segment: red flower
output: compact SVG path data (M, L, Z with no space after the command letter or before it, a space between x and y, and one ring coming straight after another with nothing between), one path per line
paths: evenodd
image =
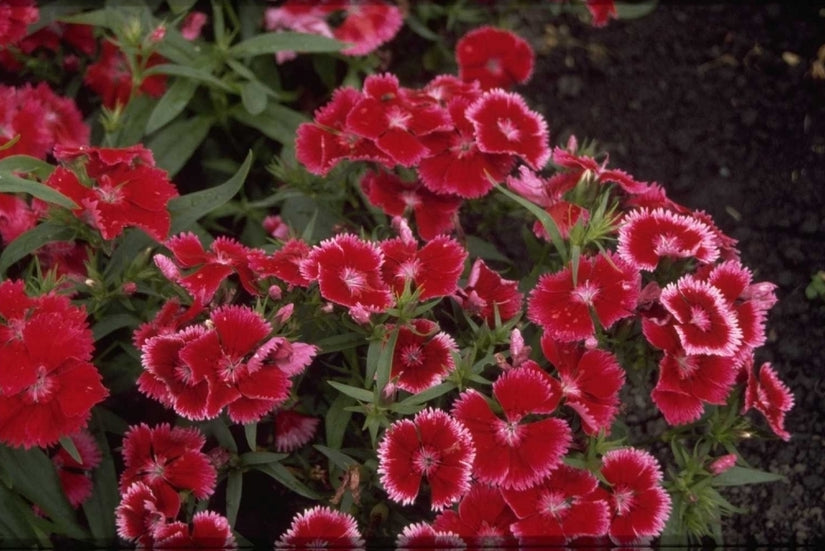
M165 240L171 225L171 217L167 207L169 200L178 195L176 188L169 180L166 171L156 168L150 152L141 146L136 146L119 153L114 150L100 150L96 148L57 148L55 152L59 160L69 163L70 168L59 166L47 179L46 184L56 189L74 201L79 206L73 211L76 215L85 217L99 230L104 239L114 239L127 227L133 226L141 229L157 241ZM92 188L85 185L74 171L76 162L83 163L88 177L94 180Z
M770 363L762 363L757 375L754 371L752 364L747 365L748 378L743 413L752 408L756 409L764 415L775 434L785 441L790 440L791 434L784 428L785 414L794 406L794 397L790 390L780 379Z
M411 393L419 393L439 383L455 368L453 355L458 349L454 340L446 333L438 330L438 326L435 322L425 319L414 319L407 325L400 327L394 351L391 375L396 386Z
M572 435L567 423L560 419L546 417L536 420L532 417L553 413L561 397L558 382L539 369L524 366L507 371L493 383L493 394L498 407L503 411L504 420L497 416L484 396L475 390L468 390L460 396L453 406L453 415L469 430L477 451L472 472L479 481L509 489L523 489L533 486L559 466L572 440Z
M53 294L32 297L26 296L23 282L7 280L0 284L0 363L3 373L0 383L0 441L15 447L48 446L57 442L60 437L76 433L86 425L92 407L108 396L108 390L102 385L100 374L90 361L93 349L93 338L87 323L85 309L73 306L66 297Z
M448 531L437 530L432 526L423 522L408 524L397 537L395 543L396 550L401 551L406 551L414 549L460 549L465 547L464 541L457 535Z
M575 136L570 136L566 148L557 147L553 149L552 156L553 163L558 165L568 170L556 176L566 182L567 189L572 189L583 179L594 181L599 184L605 184L611 182L616 183L627 195L634 196L648 192L652 185L636 181L633 177L623 171L615 169L607 169L608 158L607 157L600 163L590 156L577 154L578 144Z
M364 542L354 518L349 514L319 505L297 514L293 519L288 529L275 543L275 548L302 549L332 547L348 549L362 547Z
M201 511L194 514L192 520L191 527L184 522L178 521L157 525L152 531L152 546L146 546L158 549L172 548L193 549L235 549L237 545L227 518L213 511Z
M588 435L595 436L601 431L608 433L618 411L619 399L619 392L625 380L625 374L614 355L604 350L594 349L585 350L581 346L568 343L559 343L545 333L540 341L545 357L557 368L561 385L561 391L565 399L565 404L574 409L581 417L583 429Z
M33 228L37 222L37 216L34 212L22 198L12 195L0 193L0 241L3 245L7 245L20 235Z
M485 320L489 326L494 327L497 319L503 323L512 319L521 311L523 296L518 290L518 281L504 279L496 272L492 270L479 257L473 265L465 288L458 291L454 297L461 306L472 315L477 316Z
M448 111L454 127L445 131L432 133L422 138L422 142L428 147L429 153L419 161L418 173L425 186L435 194L454 194L464 198L475 198L483 196L490 191L495 183L503 180L514 164L515 159L512 155L483 152L478 146L473 125L466 115L466 109L479 94L473 94L453 98L448 105Z
M403 216L407 211L412 210L420 237L426 242L454 228L454 218L462 201L460 197L453 195L441 195L434 193L418 182L405 182L394 174L386 171L367 171L361 181L361 186L371 203L392 216Z
M470 434L465 427L442 410L427 409L420 412L412 419L403 419L391 424L378 448L379 465L378 470L381 483L392 500L405 504L413 503L418 494L422 478L426 478L430 488L431 506L433 510L440 510L457 501L469 490L471 473L475 451Z
M133 75L124 55L112 41L104 39L98 59L95 63L87 67L84 83L91 89L102 96L103 105L109 109L115 109L118 105L125 106L129 101L132 95L133 85ZM153 97L160 97L166 89L166 75L158 74L142 79L136 93L149 95ZM151 54L144 64L146 68L165 62L159 54Z
M459 70L459 77L465 81L478 80L482 89L487 90L494 88L508 88L513 85L526 82L531 76L535 59L535 55L530 45L523 39L512 32L487 26L483 26L468 32L456 43L456 58Z
M148 485L142 482L135 482L123 491L120 503L115 511L116 522L118 535L122 538L136 542L143 547L151 547L154 540L153 534L165 524L168 517L173 518L177 516L180 506L180 498L174 493L170 494L166 492L158 494ZM171 502L163 501L171 498Z
M0 46L4 46L12 44L24 37L27 33L27 26L35 22L39 19L39 10L34 0L5 0L0 6L0 41Z
M393 302L391 290L381 278L381 270L384 260L383 254L378 246L370 242L362 240L351 234L342 234L323 241L311 251L301 266L301 274L308 280L318 282L321 295L326 299L334 303L349 307L359 306L371 311L382 311L391 306Z
M544 274L528 298L528 316L530 320L542 326L551 337L564 342L581 340L594 336L595 330L591 313L591 309L602 326L607 329L619 320L633 315L640 292L641 281L639 272L615 255L607 253L592 257L581 257L575 279L570 266L554 274Z
M308 255L311 249L302 239L290 239L279 249L269 255L258 249L250 251L249 257L249 268L260 278L273 276L285 282L290 286L307 287L311 282L301 274L300 265Z
M440 513L433 521L433 530L457 534L473 547L509 547L513 543L510 533L510 525L517 520L514 514L502 497L500 489L494 486L480 483L475 483L459 504L457 510L447 510Z
M512 190L541 207L551 216L563 238L568 238L572 228L580 220L586 222L589 218L589 213L586 209L563 199L563 194L571 189L569 182L561 172L553 177L545 179L539 177L526 166L522 165L519 169L519 177L508 176L506 182ZM533 227L533 232L539 237L546 240L550 239L544 227L540 222L536 221Z
M320 422L319 418L302 414L292 410L280 410L275 415L274 423L275 445L278 452L291 452L305 445L311 440L315 433Z
M494 89L486 92L465 110L466 117L472 122L478 147L482 152L517 155L534 169L540 169L550 157L550 151L548 146L549 134L546 122L541 115L529 109L521 96L498 89Z
M718 259L719 251L715 236L707 225L692 216L679 214L660 208L652 210L644 209L636 210L626 215L622 220L619 230L617 251L623 259L640 270L655 270L661 258L693 258L702 263L711 263Z
M391 74L369 75L365 80L363 96L354 104L346 117L346 129L358 136L372 140L379 150L391 158L393 163L408 167L415 164L428 155L429 150L421 141L422 137L437 131L448 130L451 126L449 114L438 105L418 105L406 100L406 93L400 88L397 77Z
M593 26L598 27L606 26L611 18L616 19L618 18L614 0L586 0L587 8L593 18L592 21Z
M333 30L334 37L342 42L354 44L340 51L342 54L352 56L366 55L392 39L399 31L403 23L403 16L399 8L390 4L379 1L347 0L340 0L332 4L337 4L337 8L344 10L344 19L339 26Z
M601 536L606 534L610 523L610 512L608 504L595 493L599 482L594 475L587 471L562 464L536 486L521 490L502 490L502 495L519 520L511 525L511 532L519 538L520 544L561 544L582 536Z
M699 280L691 275L687 275L661 289L660 302L673 317L673 326L679 337L683 349L690 355L702 354L724 356L731 356L736 352L742 341L742 334L734 308L718 288L707 282Z
M319 35L332 38L332 31L326 19L334 8L327 4L310 3L305 0L287 0L277 8L266 8L264 15L264 25L267 31L289 30L302 33ZM297 57L297 52L289 50L276 51L276 62L280 64Z
M231 275L237 274L242 285L246 291L253 295L259 295L255 282L255 275L250 267L251 250L232 238L220 235L211 244L206 251L195 233L187 232L175 236L166 241L166 246L172 253L177 264L164 255L158 254L154 256L154 262L168 279L179 284L201 305L209 304L223 281ZM186 274L182 274L178 266L188 270L193 269Z
M456 240L445 236L437 236L418 249L416 242L398 238L382 241L380 245L384 258L382 269L383 278L393 286L396 295L401 295L408 281L411 289L419 291L419 300L423 301L438 297L448 296L456 292L458 280L464 267L464 262L468 254Z
M609 534L615 543L623 544L644 543L646 538L659 535L662 531L669 515L671 507L670 497L661 485L662 471L656 459L648 452L632 448L624 448L610 451L603 455L601 473L608 486L607 493L612 512Z
M75 460L61 445L51 457L59 478L61 487L69 502L76 509L92 495L93 487L91 473L100 463L102 459L101 453L93 436L84 430L69 437L76 447L81 461Z

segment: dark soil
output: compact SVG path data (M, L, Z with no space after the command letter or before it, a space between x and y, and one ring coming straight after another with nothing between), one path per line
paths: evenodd
M825 316L825 301L807 299L804 291L816 270L825 269L825 83L814 77L811 66L825 40L825 4L798 1L779 4L659 5L651 14L637 19L613 21L605 28L597 29L571 15L535 22L540 57L531 83L522 91L534 108L547 115L555 143L563 143L569 134L596 140L610 155L610 166L626 170L640 180L662 183L671 198L690 207L707 211L724 231L738 240L743 262L753 270L755 280L776 282L779 302L770 312L767 344L756 352L756 363L770 362L795 394L796 404L785 420L792 441L747 441L739 449L754 467L787 475L788 481L727 490L725 497L748 512L725 521L725 544L808 544L825 539Z

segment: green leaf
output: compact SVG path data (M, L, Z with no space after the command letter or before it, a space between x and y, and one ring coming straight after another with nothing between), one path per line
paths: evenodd
M262 451L263 452L253 451L242 454L239 458L241 466L248 467L271 463L276 463L288 457L288 454Z
M120 115L117 120L118 125L111 133L107 133L104 137L103 144L104 147L126 147L141 143L144 133L147 121L156 100L147 95L138 95L130 99L128 104Z
M173 14L181 14L191 9L197 2L197 0L166 0L166 2Z
M226 507L227 519L231 528L234 528L236 522L242 496L242 485L243 481L242 472L237 470L228 472L226 490Z
M103 337L119 329L126 327L136 328L142 321L132 314L120 313L122 314L112 314L106 316L95 324L92 329L94 340L97 341Z
M268 100L267 96L268 92L266 86L259 82L255 81L249 81L242 86L241 91L241 97L244 108L252 115L259 115L266 107Z
M619 1L615 3L617 18L622 21L630 19L640 18L649 14L654 10L655 10L658 4L658 0L645 0L641 1Z
M473 235L467 235L466 243L468 252L472 258L478 257L487 260L497 261L508 264L512 264L512 260L503 254L493 245L487 241Z
M20 235L13 241L6 246L0 254L0 276L2 276L10 266L27 255L31 254L42 246L51 242L69 240L74 236L74 232L70 229L64 226L48 222L44 222Z
M234 175L221 185L192 193L172 199L169 203L169 209L172 215L172 225L171 234L176 234L187 229L199 219L213 210L229 201L241 188L251 167L253 156L250 151L242 165Z
M230 115L243 124L258 130L268 137L283 144L291 144L294 140L299 125L309 120L305 115L275 102L268 102L265 109L256 115L251 115L241 103L230 110Z
M398 405L403 405L407 406L424 404L434 399L447 393L456 388L455 384L448 381L416 394L414 394L393 405L391 409Z
M97 427L99 434L97 441L102 457L101 464L92 472L93 492L89 499L83 503L84 514L88 522L91 535L95 542L106 546L110 546L117 541L116 526L114 512L120 498L116 471L113 456L104 435L105 418L101 415L100 407L93 409L93 422Z
M351 404L351 398L343 394L338 394L330 405L325 417L324 423L326 442L329 448L340 449L343 444L346 428L350 421L352 416L351 412L344 409Z
M352 348L365 342L364 336L354 332L347 332L349 333L338 334L323 338L315 342L315 345L319 347L324 354L335 352Z
M87 539L90 534L78 524L75 513L62 490L54 465L41 449L33 448L28 450L12 449L0 445L0 461L13 483L12 490L39 506L54 522L57 530L69 537L76 539Z
M385 345L383 345L378 356L377 364L375 373L376 381L375 392L377 397L382 395L390 379L392 370L393 358L400 327L396 326L393 329ZM374 341L370 346L377 342L380 346L383 341Z
M212 75L210 71L186 65L170 64L159 64L151 67L144 72L144 77L160 74L183 77L203 83L230 93L236 93L236 89Z
M20 177L15 175L10 172L2 171L0 174L0 192L5 193L25 193L49 203L55 204L70 209L75 209L79 207L73 201L58 191L42 183Z
M260 34L241 42L230 48L229 54L234 57L241 57L265 54L273 54L280 51L293 51L305 53L313 53L336 52L343 48L344 44L336 40L318 35L292 32L272 32Z
M551 216L542 208L528 200L510 191L500 184L495 184L497 190L526 209L538 219L551 239L551 241L559 254L563 263L566 264L568 260L568 253L565 243L555 222Z
M15 172L32 173L36 175L39 179L44 180L54 171L55 167L48 163L37 158L26 155L20 155L18 154L0 159L0 172Z
M243 424L245 437L248 447L254 452L257 448L257 421L252 423Z
M83 462L79 452L73 440L68 436L64 435L59 438L59 442L61 446L69 455L69 456L79 464L82 465Z
M373 393L368 390L341 383L336 381L329 380L327 383L340 392L362 402L371 403L373 400Z
M314 448L323 454L337 467L345 471L351 467L358 465L358 462L349 456L337 449L330 448L322 445L314 445Z
M223 417L219 417L214 419L213 419L200 426L201 429L208 434L211 434L217 441L220 446L233 453L237 453L238 449L237 444Z
M315 500L321 500L320 496L301 482L281 463L269 463L264 465L256 466L255 469L266 474L274 479L290 490L302 496Z
M735 486L782 481L787 482L787 478L783 475L740 466L735 466L713 478L712 485L717 487L726 486Z
M155 106L147 122L145 133L150 134L162 127L172 120L183 111L193 96L198 87L198 82L194 80L186 78L178 78L170 86Z
M0 483L0 540L7 545L13 544L22 548L27 547L36 547L37 537L31 525L31 506L6 487Z
M214 121L213 116L203 115L198 115L189 119L178 120L168 125L153 136L146 145L153 151L157 166L167 170L170 177L174 176L186 163L207 135Z

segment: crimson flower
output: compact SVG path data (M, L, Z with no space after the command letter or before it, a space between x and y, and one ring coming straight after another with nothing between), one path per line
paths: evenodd
M301 273L308 281L317 281L321 295L326 299L334 303L349 307L359 306L371 311L382 311L391 306L393 302L391 290L381 277L381 269L385 259L380 248L371 242L365 241L352 234L342 234L321 242L311 250L301 267Z
M563 194L571 189L569 180L565 178L563 173L558 173L550 178L541 178L525 165L521 165L519 169L519 177L507 176L506 183L512 190L541 207L551 216L563 238L568 238L571 230L579 220L586 222L589 218L589 213L586 209L563 199ZM542 223L536 221L533 226L533 231L536 236L546 240L550 239Z
M0 6L0 38L0 46L5 46L15 43L26 35L28 25L36 22L39 18L39 10L34 0L6 0Z
M661 486L662 472L657 460L648 452L632 448L623 448L606 452L602 459L601 473L607 484L606 494L612 510L610 525L608 533L613 541L621 545L641 543L647 538L659 535L662 531L669 515L671 507L671 500L668 494Z
M177 515L180 508L180 499L177 494L165 492L157 493L148 485L139 481L131 484L122 492L121 501L115 511L115 517L118 535L124 539L137 542L141 547L151 547L154 541L153 534L165 525L168 518L173 518Z
M521 96L497 88L486 92L465 110L466 117L473 123L478 149L486 153L509 154L519 156L534 169L540 169L550 157L550 150L548 145L549 133L546 122L540 114L530 110Z
M171 224L171 217L167 207L169 200L178 195L176 188L169 180L167 172L155 167L151 151L140 145L123 150L80 147L56 148L55 155L67 166L58 166L45 183L72 199L79 206L72 212L85 218L100 232L104 239L113 239L122 233L125 228L133 226L141 229L158 242L164 240L168 234ZM83 163L86 177L81 178L76 171L76 163Z
M84 82L90 89L102 96L102 104L109 109L115 109L118 105L125 106L131 98L133 87L133 75L125 57L116 44L109 40L104 40L97 61L87 67ZM146 94L152 97L160 97L166 89L166 75L158 74L144 78L137 89L137 94ZM145 62L145 69L164 62L163 57L153 52Z
M432 525L422 522L410 524L404 527L396 539L395 544L395 548L399 551L406 551L414 549L461 549L466 546L462 538L452 532L435 529Z
M378 448L379 465L378 470L381 483L392 500L404 504L412 504L418 495L422 477L429 483L432 510L441 510L460 499L469 490L472 465L476 453L472 438L465 427L442 410L425 408L412 419L402 419L392 424L387 430Z
M7 245L20 235L34 227L37 222L37 215L28 205L23 199L14 195L0 193L0 241L3 245Z
M280 410L275 414L274 425L275 446L277 451L282 452L291 452L305 445L311 440L315 433L320 422L320 418L299 413L293 410Z
M475 483L467 494L463 497L456 510L446 510L442 512L434 519L432 528L440 532L446 532L456 534L473 547L506 547L513 542L510 532L510 525L518 519L502 497L500 489L495 486L479 483Z
M75 460L62 446L57 449L51 457L59 478L62 489L72 507L77 508L92 495L93 485L91 473L100 463L102 459L102 454L93 436L85 430L69 436L77 450L81 461Z
M511 530L521 544L556 545L571 541L576 538L590 536L596 537L606 535L610 522L610 511L608 503L597 494L598 479L588 471L578 469L562 464L535 486L521 490L503 489L502 494L505 500L519 520L511 525Z
M403 16L401 10L396 6L382 1L346 0L338 0L331 3L335 8L344 10L344 18L340 25L333 29L334 38L353 45L341 50L342 54L352 56L360 56L368 54L395 37L403 23Z
M596 256L580 258L576 277L572 272L572 265L554 274L544 274L528 298L528 318L538 324L555 339L566 342L580 340L594 336L595 330L591 310L603 328L608 329L619 320L633 315L640 292L641 279L638 271L615 255L607 253Z
M433 193L419 182L405 182L392 172L367 170L361 180L361 186L370 202L392 216L402 216L412 210L419 235L423 240L428 241L454 228L454 217L463 199L455 195Z
M488 26L483 26L466 33L456 44L456 57L460 78L465 81L478 80L482 89L487 90L494 88L508 88L515 84L525 83L531 76L535 60L535 55L532 48L524 39L509 31Z
M786 441L790 440L791 434L784 428L785 414L794 406L794 397L790 390L780 379L770 363L764 362L756 374L752 365L747 365L748 379L743 409L743 413L749 409L754 408L761 412L767 420L769 425L776 435Z
M458 349L454 340L447 333L440 331L437 323L426 319L414 319L407 325L399 327L394 353L391 376L396 386L411 393L419 393L439 383L455 368L453 355Z
M540 369L525 366L504 372L493 384L493 394L497 408L502 409L504 420L495 414L486 398L477 391L471 389L462 394L453 405L452 414L469 430L477 451L472 472L480 482L491 484L507 489L523 489L533 486L559 466L572 440L572 434L566 422L558 418L545 417L535 420L536 416L543 416L554 412L561 396L558 382Z
M610 19L614 19L618 18L614 0L586 0L586 6L592 17L592 24L596 27L601 27L606 26Z
M309 287L310 281L301 274L300 266L311 250L308 244L300 239L290 239L279 249L269 255L258 249L249 252L249 268L260 278L273 276L285 282L290 286Z
M482 318L491 327L495 326L497 318L503 323L512 319L520 313L524 296L518 291L518 281L504 279L496 272L490 269L482 259L478 258L473 265L465 287L461 289L454 295L454 299L470 314Z
M617 251L623 259L640 270L655 270L661 258L693 258L702 263L711 263L718 259L719 251L715 236L710 228L700 220L688 215L678 214L662 208L652 209L638 209L623 217L619 230Z
M619 399L619 392L625 380L625 374L614 355L609 352L598 349L585 349L579 345L570 343L560 343L545 333L540 341L544 355L557 369L561 383L561 391L565 399L565 404L575 410L581 418L584 432L592 436L596 435L601 431L610 432L610 427L618 411Z
M275 547L279 549L314 549L331 547L350 549L364 546L364 541L358 529L356 520L349 514L319 505L301 512L294 517L288 529L275 543Z
M255 275L250 267L251 250L232 238L224 236L217 237L206 251L195 233L188 232L179 234L167 240L165 245L173 254L174 262L164 255L158 254L154 256L154 262L168 279L179 284L201 305L209 304L223 281L231 275L237 274L242 285L246 291L253 295L259 295L255 282ZM182 267L187 273L181 272Z
M419 300L424 301L433 298L452 295L457 289L457 283L464 267L464 262L468 255L467 251L455 240L446 236L436 236L419 249L415 241L405 239L401 237L383 241L379 244L384 256L382 271L383 279L392 285L396 295L401 295L408 281L412 290L419 290Z
M237 545L227 518L213 511L199 511L193 515L191 527L184 522L178 521L160 524L152 530L152 547L157 549L172 548L195 549L235 549Z
M304 0L287 0L279 6L274 8L266 8L264 15L264 27L269 31L276 31L289 30L302 33L319 35L332 38L332 30L326 20L332 9L328 4L311 3ZM276 62L281 64L297 57L297 52L291 50L287 51L276 51Z

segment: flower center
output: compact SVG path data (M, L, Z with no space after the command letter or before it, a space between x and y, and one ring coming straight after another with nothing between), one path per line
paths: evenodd
M340 275L342 281L352 295L357 296L360 292L366 288L366 278L363 272L353 268L346 267L342 270L341 277Z
M705 332L709 331L711 327L711 320L706 310L699 306L695 305L691 307L689 323L695 326L702 331Z
M409 280L414 281L420 269L420 262L418 258L413 258L402 263L399 268L398 275L400 277L404 280Z
M589 281L578 286L574 289L573 296L577 298L582 302L588 305L593 305L593 299L598 295L599 289Z
M497 439L502 443L510 447L514 447L518 446L522 439L523 428L516 422L508 421L501 421L497 428L496 433Z
M501 118L497 120L497 126L500 131L507 139L511 141L515 141L519 139L520 132L514 123L510 119L506 118Z
M657 256L681 256L682 248L680 246L679 239L676 235L670 234L662 234L657 236L654 246L654 250Z
M401 359L405 368L422 366L424 357L422 347L416 344L410 344L403 348L401 352Z
M49 397L53 394L56 389L57 383L54 377L48 376L45 366L40 365L37 370L37 380L27 390L27 396L31 401L33 403L38 403L43 401L47 401Z
M404 111L395 106L388 110L387 116L388 120L388 124L390 128L396 128L404 130L408 129L409 122L413 116L408 112Z
M635 500L633 490L628 488L623 488L615 491L613 496L617 513L618 516L622 516L628 513L633 506Z
M539 511L545 514L557 517L563 516L566 511L571 508L571 500L566 497L562 492L556 491L551 491L541 496L539 502Z
M502 72L502 64L498 58L493 57L493 58L488 59L485 65L485 69L492 74L499 76Z
M227 355L224 355L219 365L220 365L218 372L220 377L225 381L234 383L239 376L239 372L244 364L243 358L234 358Z
M440 465L441 461L441 456L439 452L427 446L428 447L421 447L416 453L413 458L413 464L416 472L421 475L428 475Z

